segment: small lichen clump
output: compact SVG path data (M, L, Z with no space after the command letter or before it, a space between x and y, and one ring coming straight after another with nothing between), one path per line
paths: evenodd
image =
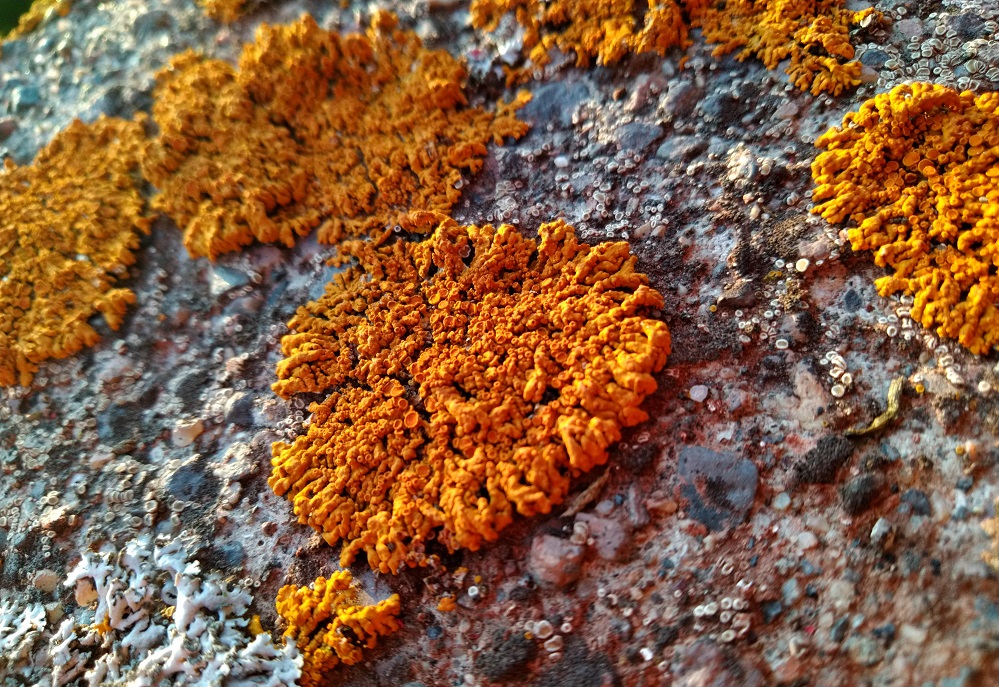
M594 58L601 65L611 65L627 54L653 52L663 56L671 47L689 45L688 26L680 6L673 0L655 0L649 2L640 26L637 17L639 11L634 0L558 0L551 2L540 0L473 0L470 10L473 26L490 31L498 27L504 15L512 12L524 30L524 50L531 63L537 66L547 64L549 60L547 53L552 47L575 54L577 67L587 67Z
M148 233L150 219L144 216L144 202L137 187L139 158L145 137L142 122L103 118L88 126L76 120L39 153L32 165L19 167L8 160L0 177L0 386L29 385L43 359L66 357L98 342L100 336L87 320L100 313L113 330L121 325L127 306L136 300L131 290L113 286L134 261L133 251L139 246L139 232Z
M212 258L257 241L291 244L319 226L319 241L330 242L396 225L413 227L412 212L429 211L447 212L459 197L463 171L475 172L481 167L488 142L524 135L528 127L512 114L522 99L493 113L465 104L465 68L444 50L426 50L414 33L397 29L395 16L379 11L366 34L341 35L321 29L309 15L288 26L261 26L254 42L244 47L238 70L227 63L184 53L160 74L152 114L162 133L150 144L142 170L159 191L152 205L172 217L184 232L184 241L191 255Z
M916 83L896 87L888 93L878 95L844 117L842 128L833 128L817 140L816 145L824 150L812 164L814 211L833 223L850 220L849 238L855 251L870 250L879 266L892 268L893 273L876 281L878 292L885 297L898 292L914 296L910 316L943 337L953 338L977 354L985 354L999 343L999 277L995 271L999 263L999 93L961 93L939 85Z
M30 8L20 16L18 23L2 40L11 40L21 38L35 30L48 16L50 11L61 17L65 17L71 9L72 0L34 0Z
M700 27L709 43L719 43L713 52L717 57L741 48L737 57L740 61L752 57L759 58L768 69L775 69L782 60L789 59L790 63L786 70L793 84L801 90L810 90L812 94L827 93L836 95L859 84L862 65L853 59L855 52L848 33L852 27L873 21L878 15L873 8L857 11L845 10L843 0L769 0L765 2L750 0L728 0L722 4L705 2L703 7L692 13L694 26Z
M206 14L214 19L224 22L233 22L240 18L246 10L246 0L198 0L199 4L204 8Z
M860 83L861 63L853 61L854 51L849 39L850 27L873 20L877 13L872 9L855 12L843 9L843 0L728 0L716 4L702 0L654 0L642 11L634 0L473 0L470 10L474 27L491 31L498 29L503 17L511 12L524 30L524 50L531 69L549 63L548 51L554 47L575 54L577 66L586 67L595 57L599 64L612 65L627 54L655 53L663 56L671 47L687 48L689 27L701 28L708 42L721 44L713 51L716 57L740 49L739 60L757 56L771 70L783 60L791 59L787 72L795 86L816 95L822 92L837 94ZM528 72L513 70L509 80L516 81Z
M295 641L304 661L300 683L302 687L314 687L321 684L328 672L339 664L354 665L362 659L364 649L374 649L379 638L394 633L402 626L396 618L400 612L400 601L398 593L372 606L359 603L358 594L349 571L335 572L329 579L320 576L311 586L286 585L279 590L276 603L278 614L288 625L285 635Z
M538 240L524 238L513 226L460 226L451 219L434 218L436 227L425 241L347 242L342 253L360 262L328 284L325 296L302 307L288 325L294 332L284 337L275 391L285 398L297 393L326 394L325 400L313 404L306 432L291 443L274 444L270 487L291 499L300 521L314 527L331 545L343 540L342 564L364 551L372 568L387 572L427 563L426 545L435 538L449 550L479 548L512 522L514 510L525 516L547 513L568 495L571 478L606 462L609 447L621 438L621 430L647 419L639 404L657 388L652 375L664 366L671 346L667 326L646 314L662 306L662 296L648 285L625 241L591 246L578 242L574 229L560 220L540 226Z

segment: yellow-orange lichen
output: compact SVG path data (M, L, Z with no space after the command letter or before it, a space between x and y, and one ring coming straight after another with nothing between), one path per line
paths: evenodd
M198 0L198 2L204 9L206 14L216 20L227 23L235 21L241 17L246 10L246 0Z
M716 57L741 48L738 59L756 56L771 70L785 59L791 59L787 72L796 86L816 94L823 92L836 94L859 83L861 64L853 60L854 51L848 37L851 26L872 20L876 13L871 9L855 12L843 10L843 0L729 0L713 3L706 0L654 0L648 3L640 24L638 3L632 0L473 0L470 10L474 27L495 31L504 15L512 13L524 30L524 49L531 65L545 65L549 60L547 53L553 46L576 55L577 66L587 66L594 57L601 64L612 64L628 53L656 53L663 56L669 48L689 46L689 27L701 28L708 42L721 44L714 51ZM523 71L511 71L510 81L522 79Z
M278 614L288 625L284 634L295 641L304 658L301 681L301 687L314 687L323 683L328 671L340 664L353 665L361 660L364 649L374 649L379 638L393 633L401 627L397 617L400 611L400 602L397 593L374 605L363 605L358 598L358 592L348 571L336 572L328 579L320 577L310 586L299 587L294 585L283 586L278 592L276 605Z
M825 149L812 164L814 211L834 224L849 219L854 226L848 232L854 251L871 250L877 265L891 268L893 273L875 281L880 294L886 296L900 292L914 297L910 316L941 336L955 339L975 353L984 354L999 343L999 276L995 273L999 262L999 93L962 93L934 84L916 83L897 87L870 100L817 140L816 145Z
M65 17L71 9L72 0L34 0L30 8L19 17L18 24L3 39L10 40L20 38L30 33L42 23L50 11L61 17Z
M134 261L133 252L139 245L138 231L148 232L149 220L143 216L144 203L137 189L137 167L144 136L143 123L103 118L88 126L77 120L56 136L31 165L19 167L8 161L0 177L0 386L29 385L41 361L51 358L64 358L100 340L88 319L99 313L113 330L120 326L127 306L135 301L133 292L113 285Z
M521 137L527 127L512 114L527 95L493 113L467 106L463 88L465 68L445 51L425 49L414 33L397 29L395 16L379 11L366 34L341 35L323 30L308 16L289 26L261 26L254 42L244 47L238 70L223 61L202 59L189 52L180 56L160 74L152 113L161 133L149 146L142 170L159 191L152 205L172 217L184 232L184 242L192 255L212 258L256 241L293 244L296 238L319 227L319 240L329 242L394 226L412 227L414 211L447 211L459 197L463 171L476 172L481 166L490 140L500 144L505 136Z
M693 25L701 28L708 42L720 44L713 50L716 57L740 49L737 59L742 60L752 57L760 59L768 69L774 69L782 60L789 59L790 63L786 70L795 86L816 95L823 92L835 95L860 83L861 64L853 60L854 50L849 38L850 27L873 21L878 15L873 8L855 12L843 8L843 0L728 0L723 3L705 3L692 16Z
M577 66L586 67L595 58L599 64L609 65L618 62L625 54L653 52L663 56L672 46L685 47L689 45L688 26L680 6L673 0L650 0L639 25L637 3L633 0L557 0L550 2L543 0L473 0L470 9L473 26L490 31L496 29L504 15L512 13L524 30L524 50L532 65L545 65L549 60L547 53L553 47L575 54Z
M284 337L275 391L285 398L297 393L324 394L326 399L312 404L306 432L290 443L274 443L270 486L280 495L288 495L300 520L318 530L330 545L344 541L341 560L346 565L364 551L372 568L385 572L427 563L426 545L435 538L449 550L477 549L511 523L514 511L526 516L548 512L568 495L571 478L607 461L609 447L621 438L621 430L647 419L639 404L657 388L652 374L663 367L671 347L667 326L645 314L663 305L661 295L646 284L625 241L591 246L578 241L573 228L560 220L540 226L538 240L524 238L513 226L460 226L451 219L424 217L434 229L428 239L416 242L384 235L385 243L345 242L342 254L359 262L329 284L325 296L301 308L289 323L292 333Z

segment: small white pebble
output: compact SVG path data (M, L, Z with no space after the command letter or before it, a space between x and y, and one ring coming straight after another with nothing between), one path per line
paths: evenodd
M810 261L806 258L801 258L795 262L795 267L796 271L800 273L804 273L810 265Z
M654 656L654 652L650 648L646 647L642 647L639 651L641 658L646 662L651 660Z
M554 164L556 168L563 169L569 166L569 158L564 155L560 155L554 158Z
M781 492L774 497L772 504L776 510L786 510L791 504L791 497L785 492Z
M992 389L991 383L986 380L983 380L978 383L977 387L979 392L983 394L988 394Z
M704 385L695 385L690 388L689 393L689 398L694 401L699 403L705 401L707 398L709 391L708 387Z
M808 531L804 531L799 534L797 538L797 544L800 549L805 550L811 549L818 545L818 540L815 534Z

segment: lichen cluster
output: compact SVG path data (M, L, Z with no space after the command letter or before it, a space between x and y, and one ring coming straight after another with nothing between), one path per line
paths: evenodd
M737 57L740 61L752 57L759 58L768 69L775 69L782 60L791 60L786 72L795 86L813 94L828 93L835 95L860 83L861 64L854 60L854 49L850 42L849 31L854 26L874 20L877 12L871 8L859 11L845 10L843 0L728 0L723 3L708 3L692 13L693 25L701 28L707 41L718 45L713 52L717 57L740 49Z
M786 59L791 60L787 72L796 87L817 94L824 92L836 95L859 82L861 63L853 61L854 51L849 39L849 29L876 16L873 8L857 12L843 9L843 0L727 0L713 4L704 0L653 0L642 10L634 0L472 0L471 15L474 27L491 31L496 30L504 16L512 13L524 31L524 50L530 70L549 62L548 51L554 47L575 54L577 66L586 67L593 60L608 66L628 54L655 53L663 56L671 47L687 48L689 27L701 28L708 42L720 44L713 50L716 57L741 48L738 58L758 57L770 70ZM515 82L529 72L514 69L509 76Z
M29 34L37 28L51 11L62 17L66 16L71 8L72 0L34 0L30 8L20 16L18 23L2 40L11 40L21 38Z
M182 54L160 74L152 112L161 134L150 144L142 170L159 191L152 206L171 216L184 232L184 242L192 255L212 258L257 241L293 244L295 239L319 227L318 239L328 243L393 226L413 227L413 214L423 211L447 212L459 197L463 171L475 172L481 167L488 142L524 135L528 127L512 114L522 99L493 113L466 104L463 65L443 50L426 50L414 33L397 29L395 16L379 11L365 34L342 35L321 29L309 15L288 26L261 26L254 42L245 46L237 69L223 61Z
M682 8L673 0L653 0L649 2L640 23L637 18L639 11L634 0L558 0L551 2L540 0L473 0L470 9L473 26L493 32L505 15L512 13L524 30L524 51L530 62L535 66L549 63L548 52L553 47L575 54L577 67L587 67L595 58L599 64L608 65L615 63L627 54L653 52L662 56L673 46L685 47L689 44L687 23Z
M311 586L286 585L278 591L277 610L288 626L284 634L295 641L304 659L304 664L300 681L301 687L314 687L321 684L326 673L340 664L353 665L361 661L363 649L374 649L379 638L393 633L401 627L397 617L400 611L400 601L397 593L374 605L364 605L358 601L358 594L349 571L335 572L329 579L320 576Z
M246 10L246 0L198 0L198 2L204 9L206 14L214 19L224 22L233 22L240 18Z
M137 187L137 169L144 137L142 122L103 118L88 126L76 120L39 153L32 165L19 167L8 160L0 177L0 386L29 385L42 360L65 357L97 342L100 336L87 320L100 313L113 330L120 326L127 307L135 298L131 290L114 285L134 261L133 251L139 246L139 232L148 233L150 219L143 216L144 202Z
M300 521L318 530L330 545L344 541L341 561L345 566L364 551L372 568L387 572L427 563L426 545L436 538L447 550L474 549L496 539L516 511L525 516L547 513L567 496L571 478L605 462L621 431L648 418L638 406L657 388L652 374L664 366L671 345L666 325L646 315L663 301L638 271L626 241L589 246L577 240L574 229L560 220L540 226L538 240L526 238L511 226L461 226L450 219L440 219L428 239L417 242L382 237L386 243L347 241L342 254L360 263L334 278L323 297L301 308L289 323L292 333L284 337L275 391L285 397L300 393L323 394L325 399L312 405L307 431L291 443L277 442L273 448L271 488L291 499Z
M812 164L814 211L833 223L850 220L849 238L855 251L871 250L877 264L893 271L875 282L881 296L902 293L914 296L910 316L941 336L955 339L975 353L985 354L999 343L999 276L995 273L999 262L999 93L962 93L934 84L916 83L897 87L870 100L817 140L816 145L824 150Z

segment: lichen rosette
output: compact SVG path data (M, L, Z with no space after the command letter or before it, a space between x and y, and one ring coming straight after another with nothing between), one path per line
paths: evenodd
M344 543L341 560L345 566L363 551L372 567L384 573L427 563L427 546L434 538L449 550L477 548L496 539L517 513L527 516L547 513L567 497L571 478L606 462L610 446L621 438L621 431L648 418L639 406L657 387L653 375L665 365L671 342L666 325L648 315L662 306L662 296L648 285L625 241L592 246L579 242L572 227L559 220L540 226L538 240L526 238L511 226L462 226L450 219L426 216L433 229L424 241L399 240L390 233L384 243L352 241L343 246L342 257L358 263L336 277L323 297L302 307L288 324L293 332L284 337L275 390L279 395L320 394L304 433L290 443L278 442L273 447L271 488L290 499L301 522L311 525L331 544Z

